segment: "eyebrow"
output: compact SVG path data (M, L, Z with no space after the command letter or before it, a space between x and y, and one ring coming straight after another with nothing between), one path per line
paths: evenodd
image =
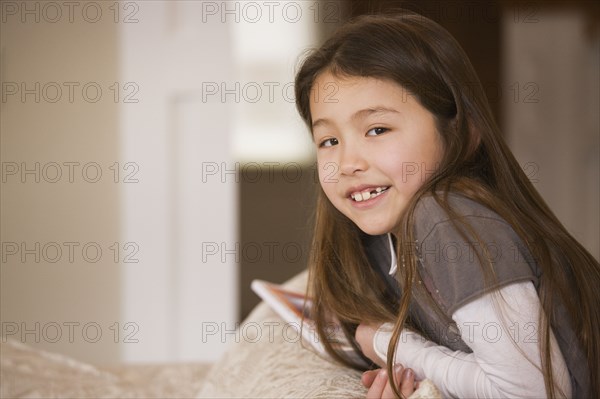
M360 110L354 113L351 117L351 121L363 120L369 116L388 113L399 114L400 112L392 108L387 107L383 106L377 106ZM325 118L320 118L312 123L312 129L321 125L328 125L332 122Z

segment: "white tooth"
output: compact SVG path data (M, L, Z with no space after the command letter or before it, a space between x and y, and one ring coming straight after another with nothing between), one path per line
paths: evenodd
M354 197L355 201L358 201L359 202L363 200L362 195L361 193L356 193Z
M362 192L363 201L364 200L368 200L371 196L371 195L369 191L366 191Z
M377 187L376 191L378 192L376 193L380 193L382 190L382 188L381 187Z

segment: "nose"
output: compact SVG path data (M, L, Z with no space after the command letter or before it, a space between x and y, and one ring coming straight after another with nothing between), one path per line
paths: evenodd
M368 166L368 163L362 151L359 143L350 142L346 141L342 146L340 153L339 163L340 173L344 175L352 175L358 172L366 170Z

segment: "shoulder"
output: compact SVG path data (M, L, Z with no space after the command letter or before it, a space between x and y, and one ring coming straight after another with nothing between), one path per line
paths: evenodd
M447 203L454 213L454 215L450 215L438 201L432 196L425 196L416 205L414 214L415 226L415 232L423 241L434 230L445 225L463 221L470 224L491 223L503 228L512 230L511 226L495 212L481 204L457 193L448 193Z
M428 196L421 199L415 208L414 217L414 235L417 243L426 243L431 242L462 245L467 246L482 246L494 248L501 246L506 250L520 251L526 247L523 242L510 224L495 212L484 205L459 194L449 193L446 203L449 211L432 196ZM527 258L528 263L533 260Z
M422 198L416 206L414 214L414 236L421 274L426 285L434 295L442 307L451 312L463 304L489 291L514 282L529 280L537 284L537 267L526 246L508 222L492 210L477 202L458 194L449 194L447 201L450 213L431 196Z

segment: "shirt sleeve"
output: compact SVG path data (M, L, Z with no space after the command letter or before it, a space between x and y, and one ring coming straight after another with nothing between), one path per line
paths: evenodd
M426 288L439 306L450 317L459 308L489 291L517 282L532 281L537 286L539 270L528 248L511 226L497 214L477 202L458 196L451 196L450 204L456 215L450 217L442 207L432 198L428 197L419 202L415 211L415 239L418 271Z
M547 397L541 367L538 337L538 318L540 302L532 282L518 282L488 293L458 308L451 316L460 330L461 338L472 349L472 353L455 351L427 340L417 333L404 329L400 335L396 353L396 362L413 369L418 379L430 378L446 397ZM568 370L553 333L551 331L551 357L554 377L558 395L571 397L571 383ZM385 362L391 333L391 324L386 323L376 332L373 343L375 352Z

